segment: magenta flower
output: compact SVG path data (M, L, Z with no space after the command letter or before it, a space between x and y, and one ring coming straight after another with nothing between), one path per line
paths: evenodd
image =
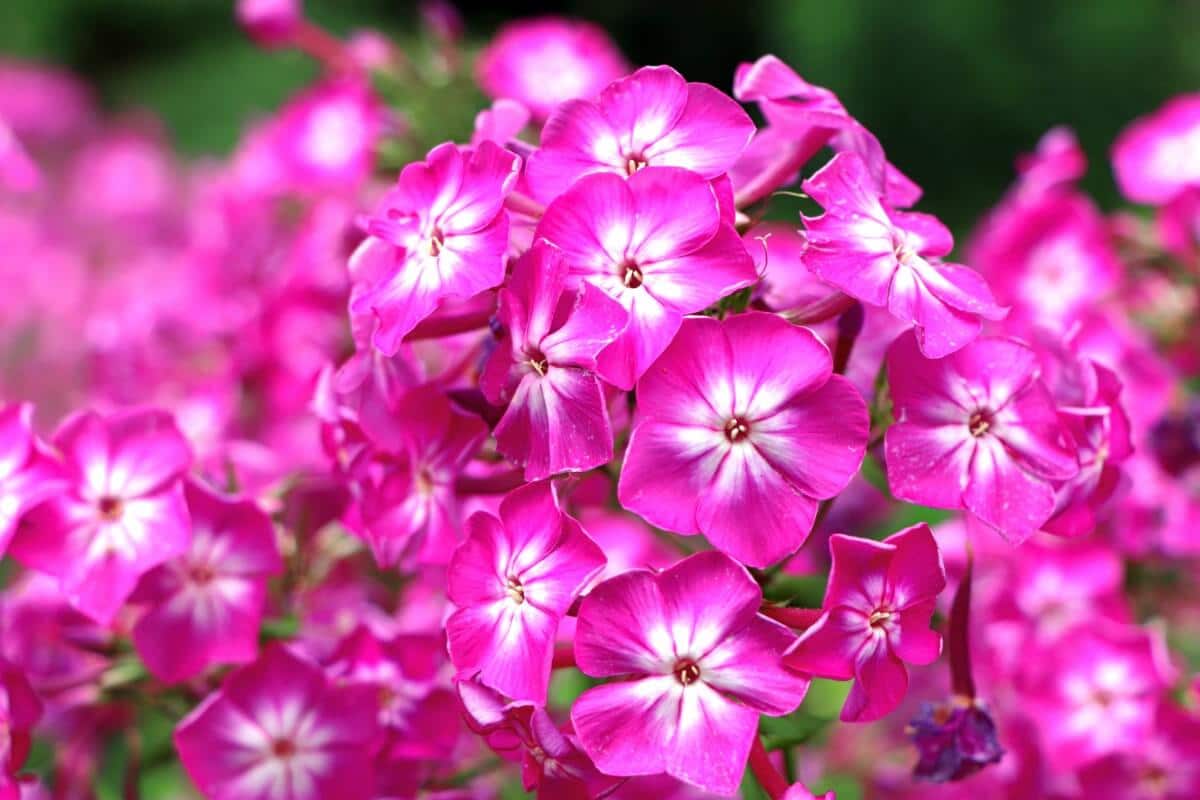
M377 733L376 691L369 687L332 685L318 666L278 644L268 647L257 661L230 674L220 690L211 695L179 724L174 738L183 766L206 800L368 800L373 797L372 757Z
M33 509L11 543L12 555L24 565L57 578L69 603L102 624L111 621L145 572L186 551L190 540L190 524L181 481L191 461L190 448L169 414L156 410L129 410L102 417L94 412L77 414L65 421L53 437L53 445L62 453L70 487Z
M925 665L939 658L942 638L929 627L938 594L947 584L940 553L929 527L923 523L898 532L882 542L836 534L830 538L832 566L820 618L804 632L783 660L790 669L820 677L855 681L841 713L842 721L871 722L888 714L898 706L907 692L908 676L905 663Z
M499 519L485 512L477 512L468 521L467 539L456 549L449 564L447 594L458 608L446 623L450 656L460 675L478 674L481 682L517 700L545 703L558 624L581 589L604 568L605 558L577 521L561 511L551 483L530 483L510 493L500 502Z
M456 688L469 725L475 731L485 737L491 747L506 758L518 758L522 765L522 782L527 793L536 791L540 800L572 800L583 797L606 797L621 783L619 779L602 774L579 745L576 736L561 730L544 708L527 702L505 702L504 698L493 690L474 681L459 681Z
M398 350L401 340L445 298L467 298L501 283L504 277L504 257L508 244L508 216L502 206L519 173L519 158L486 140L471 150L447 142L430 151L425 162L410 164L402 170L396 187L388 193L367 224L368 237L352 255L351 270L358 287L350 303L353 315L374 314L380 322L373 339L375 346L390 355Z
M354 485L358 498L355 523L351 529L367 542L379 566L390 567L426 548L444 549L441 563L458 537L460 516L454 483L488 434L480 418L458 411L436 385L423 385L401 394L392 404L376 400L365 402L359 411L359 421L374 449L364 456L363 474Z
M1158 633L1129 626L1119 626L1087 620L1082 626L1066 633L1052 652L1043 655L1037 663L1041 670L1027 669L1030 685L1026 691L1035 707L1048 758L1059 768L1070 769L1110 754L1136 752L1152 732L1157 704L1173 680L1172 670L1164 661L1164 644Z
M1114 173L1118 184L1125 196L1136 202L1160 205L1167 202L1186 187L1200 185L1200 93L1175 97L1153 113L1135 121L1118 137L1112 152Z
M24 513L63 488L66 483L62 469L34 434L32 428L33 406L26 404L0 406L0 558L4 554L18 522Z
M267 599L267 577L281 573L283 565L278 552L273 524L268 516L252 501L228 499L193 481L184 488L192 524L191 546L186 553L145 574L131 600L148 606L132 631L134 642L149 671L162 682L173 683L190 679L214 664L241 664L253 661L258 653L259 627Z
M580 177L596 172L630 176L648 166L682 167L710 180L728 171L742 153L756 129L751 119L735 101L709 84L688 82L670 66L644 67L606 87L595 100L577 100L565 103L550 117L542 131L540 148L527 164L527 178L536 197L547 202L563 193Z
M536 233L561 248L573 278L596 286L623 305L630 315L627 328L598 356L599 373L611 383L628 390L670 343L684 315L702 310L726 295L753 282L757 276L751 259L732 225L723 221L717 196L710 184L694 173L682 169L650 167L639 171L627 180L608 174L588 175L549 205Z
M500 318L508 334L493 352L481 384L493 402L509 404L494 433L499 451L524 465L526 480L537 480L559 472L588 470L608 462L613 457L612 434L602 383L596 375L596 356L623 328L627 318L623 307L594 286L583 282L578 293L567 292L568 267L557 248L541 240L516 263L508 286L500 293Z
M603 29L589 23L553 17L544 17L517 21L503 26L480 55L475 67L480 87L491 97L513 99L523 104L540 119L546 119L561 103L578 98L589 98L626 73L629 67L616 45Z
M841 153L803 184L805 191L825 209L823 216L802 218L807 229L808 245L804 260L811 271L848 294L868 304L887 308L898 319L915 325L921 351L931 358L940 358L963 347L980 333L982 319L1003 319L1007 310L997 306L984 279L971 269L938 260L953 248L952 235L936 218L923 213L895 211L872 190L865 163L857 154Z
M788 672L779 659L795 638L786 628L758 614L762 592L744 568L720 552L704 552L685 559L659 574L637 569L605 581L590 592L581 603L575 645L576 664L584 673L599 678L621 678L586 691L573 705L572 720L581 745L602 772L618 776L649 775L664 772L711 792L731 796L740 784L760 715L781 716L794 711L807 691L808 679Z
M703 533L715 546L746 564L762 567L778 561L802 546L812 528L819 500L839 494L859 470L865 451L869 424L865 401L844 377L832 374L832 359L826 346L810 331L770 314L750 313L720 321L698 317L685 320L676 339L638 384L637 415L619 482L619 502L657 526L686 535Z
M887 430L885 445L888 479L893 495L906 501L941 508L962 508L1016 543L1040 529L1055 510L1055 483L1075 477L1079 471L1075 445L1059 418L1055 404L1041 379L1036 353L1012 339L982 338L946 359L931 361L920 354L914 334L906 332L892 346L887 355L887 369L896 422Z
M238 22L255 41L266 47L276 47L288 43L304 22L303 13L300 0L237 0L235 11Z

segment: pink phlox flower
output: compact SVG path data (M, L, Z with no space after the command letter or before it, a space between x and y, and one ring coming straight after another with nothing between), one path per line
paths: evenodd
M536 198L547 203L562 194L579 178L596 172L629 177L649 166L685 168L705 179L717 178L732 167L754 134L755 124L737 102L709 84L688 82L669 66L644 67L610 84L594 99L565 102L549 117L542 131L540 147L528 161L527 178Z
M626 179L605 173L583 177L549 206L535 234L559 247L570 269L570 286L588 282L622 304L630 315L627 327L598 357L599 375L620 388L629 389L671 342L684 315L701 311L728 294L753 283L757 277L752 261L731 223L723 221L720 204L712 185L693 172L677 168L647 167Z
M923 523L900 531L881 542L836 534L829 539L832 565L820 619L804 631L783 660L788 667L814 676L855 681L840 715L843 721L864 722L877 720L896 709L908 690L908 675L905 664L928 665L941 655L942 638L929 627L937 597L947 583L940 553L929 527Z
M359 423L371 445L361 453L368 463L351 467L358 477L351 486L355 499L352 531L365 540L380 566L392 566L424 550L434 554L441 549L443 561L458 538L459 516L455 482L487 436L487 428L479 418L458 410L437 385L427 384L406 391L391 402L377 397L359 409Z
M11 554L24 565L57 578L65 597L74 607L105 625L113 619L144 573L187 550L192 532L183 490L183 478L192 460L189 446L169 413L151 409L122 410L106 417L90 411L70 416L56 432L51 443L62 455L70 486L33 509L11 543Z
M430 151L425 161L410 164L401 171L397 186L387 194L367 221L368 236L351 257L351 271L356 284L351 301L352 315L374 315L379 321L372 343L386 354L395 354L405 336L446 298L468 298L503 282L509 225L503 205L517 178L521 159L487 140L472 149L446 142Z
M1135 202L1160 205L1170 200L1184 188L1200 185L1200 93L1177 96L1149 115L1136 120L1119 135L1112 149L1113 168L1118 185L1127 198Z
M478 675L481 682L515 699L545 703L558 625L581 589L604 568L605 557L576 520L561 511L552 484L539 481L514 490L501 501L498 517L479 511L467 521L467 538L455 549L448 569L448 597L457 608L446 624L450 657L460 676Z
M582 21L547 16L512 22L502 27L480 55L476 64L477 79L484 92L494 98L511 98L525 105L539 120L548 117L562 104L575 99L591 97L628 72L629 66L614 42L601 27Z
M377 693L379 705L379 723L385 736L382 754L388 760L408 763L440 760L454 749L461 730L457 715L458 703L449 686L444 638L440 635L413 633L386 637L373 632L367 625L361 625L342 641L331 657L326 671L340 683L370 687Z
M527 792L536 791L539 798L549 798L553 800L572 800L579 797L600 798L608 796L622 783L621 779L602 774L579 745L575 736L559 727L544 707L522 701L509 702L500 694L476 681L462 680L455 685L469 725L477 733L485 737L491 747L504 757L522 762L522 782Z
M508 407L493 432L499 451L524 466L527 481L566 471L584 471L607 463L613 456L612 430L605 404L604 386L596 374L596 357L624 328L628 317L623 307L595 286L584 281L576 292L566 289L570 270L557 248L541 240L515 264L509 284L501 291L499 318L507 334L493 351L480 384L491 401Z
M573 704L572 721L582 747L602 772L616 776L650 775L663 772L715 794L732 795L741 781L760 715L781 716L792 712L803 699L810 680L785 670L780 657L796 638L788 629L759 614L762 592L744 567L717 551L690 556L659 574L639 569L619 575L597 586L581 602L575 644L576 663L586 675L616 679L587 691Z
M1018 543L1042 527L1055 511L1057 486L1079 474L1078 447L1061 421L1053 398L1040 378L1041 371L1035 351L1014 339L981 338L949 357L933 361L922 355L912 332L901 335L888 352L887 369L896 422L887 429L885 446L888 480L893 494L902 500L940 508L962 508L1010 540Z
M133 641L151 674L163 682L174 683L190 679L214 664L241 664L253 661L258 653L259 628L267 600L267 580L283 571L271 519L251 500L225 497L192 480L184 488L192 524L192 537L188 551L144 575L131 600L147 607L133 629Z
M32 428L33 406L28 404L0 405L0 557L3 556L21 518L25 512L64 488L67 484L65 472L48 447L37 438Z
M639 382L637 415L619 480L618 495L622 505L655 525L685 535L703 533L713 545L746 564L763 568L798 550L811 532L819 501L839 494L856 474L864 456L869 424L865 401L844 377L832 374L832 359L827 347L810 331L771 314L753 312L719 320L701 317L687 318L669 348Z
M887 308L897 318L915 326L922 353L937 359L960 349L980 334L983 319L1001 320L1008 311L997 305L985 280L970 268L940 260L953 248L953 236L933 215L893 210L869 185L866 163L857 154L846 152L838 155L803 184L805 191L826 210L820 217L803 217L808 243L804 262L813 273L863 302Z
M257 661L232 673L219 690L210 695L180 723L173 738L185 770L207 800L368 800L374 796L372 763L378 732L376 690L365 686L334 686L317 664L296 655L279 643L268 647Z
M1046 132L1039 140L1034 153L1024 154L1017 159L1017 169L1020 176L1016 191L1022 195L1036 195L1072 184L1084 175L1087 169L1087 159L1073 130L1065 126L1057 126Z

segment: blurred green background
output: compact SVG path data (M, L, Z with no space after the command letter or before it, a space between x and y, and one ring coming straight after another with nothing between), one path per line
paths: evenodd
M505 20L550 11L591 19L608 28L634 63L670 63L691 79L712 82L728 91L734 65L772 51L792 63L807 80L835 89L851 111L878 134L893 161L927 188L923 209L939 214L960 232L997 198L1011 179L1014 155L1028 150L1047 127L1065 122L1076 129L1094 166L1086 184L1106 206L1116 201L1105 153L1121 126L1178 92L1200 90L1200 3L1196 0L780 0L545 0L541 2L465 0L459 3L473 41L480 41ZM0 0L0 53L67 65L95 84L107 105L118 110L144 106L163 116L179 148L190 154L226 153L247 121L263 114L312 77L312 67L297 55L257 52L233 25L230 0ZM338 33L368 26L404 35L418 25L415 0L307 0L310 16Z

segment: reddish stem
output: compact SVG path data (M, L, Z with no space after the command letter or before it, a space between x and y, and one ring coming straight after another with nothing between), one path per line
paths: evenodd
M436 313L428 317L420 323L405 337L406 341L441 338L488 327L496 311L496 296L489 292L450 311Z
M759 737L755 735L749 757L749 766L759 784L772 800L781 800L789 788L787 780L773 765L768 754Z
M760 613L789 627L798 630L804 630L813 625L823 613L821 609L796 608L766 605L760 609Z
M576 667L573 645L569 644L560 644L555 647L552 663L552 669L556 669L572 667Z
M292 37L292 43L295 47L321 63L326 69L336 72L348 72L356 70L357 66L341 40L308 20L301 22Z
M974 700L976 690L972 673L970 653L969 628L971 593L971 586L973 574L973 551L968 543L966 567L955 594L950 612L949 623L948 645L953 693L969 700Z
M547 207L526 195L517 192L513 192L508 195L505 200L505 205L509 210L535 218L539 218L543 216Z
M518 468L510 471L486 476L475 476L461 475L455 479L454 487L457 494L502 494L518 487L525 483L523 471Z
M862 329L864 321L864 311L861 303L856 301L838 318L837 329L837 338L834 356L834 364L833 371L837 374L844 374L855 343Z

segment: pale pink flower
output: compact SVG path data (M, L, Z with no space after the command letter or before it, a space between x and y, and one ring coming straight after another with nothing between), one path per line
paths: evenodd
M596 356L625 327L627 316L621 305L590 283L582 283L576 293L566 289L569 269L557 248L541 240L515 264L508 285L501 292L499 318L507 333L492 354L480 384L490 400L508 408L493 432L500 452L525 466L525 479L536 480L564 471L584 471L607 463L613 457L612 430L605 404L604 386L596 375Z
M696 554L657 574L642 570L627 572L598 585L582 600L575 643L576 663L587 676L617 679L589 690L575 701L571 716L580 743L601 771L616 776L650 775L663 772L716 794L732 795L740 784L760 715L781 716L792 712L802 700L810 681L783 668L780 657L795 639L788 629L758 614L763 594L746 569L719 552Z
M290 652L281 644L269 646L257 661L232 673L219 691L212 694L181 722L173 737L184 768L206 800L370 800L373 796L372 756L378 733L376 690L365 686L333 686L319 666Z
M158 410L127 410L103 418L94 412L79 413L63 423L53 437L53 445L62 453L70 487L33 509L11 544L12 555L25 565L57 578L69 603L102 624L111 621L145 572L186 551L190 540L190 524L181 481L191 461L190 448L169 414Z
M481 511L469 518L467 538L455 551L448 569L448 597L458 608L446 623L450 658L461 675L478 675L481 682L515 699L545 703L557 626L580 590L605 566L604 556L576 520L561 511L551 483L531 483L506 495L500 506L498 518Z
M889 387L894 406L895 423L887 429L885 445L888 478L893 494L902 500L940 508L962 508L1016 543L1040 529L1055 511L1056 483L1074 478L1079 472L1077 447L1060 419L1053 399L1041 380L1036 353L1015 339L981 338L953 355L935 362L921 355L914 334L905 333L892 345L887 357Z
M586 22L549 16L512 22L502 27L480 55L476 65L476 74L481 88L491 97L514 99L527 107L540 119L546 119L561 103L578 98L590 98L610 83L628 72L629 66L613 41L603 29Z
M804 543L812 527L819 501L839 494L859 470L866 446L869 423L865 401L844 377L832 374L832 358L826 346L808 329L795 326L774 315L752 312L720 321L709 318L687 318L670 347L638 383L636 420L617 489L622 505L656 525L685 535L703 533L715 546L746 564L763 568L794 552Z
M241 664L253 661L258 653L259 628L267 600L267 579L284 569L275 540L275 529L269 517L252 501L224 497L194 481L186 484L185 495L192 523L191 544L187 552L144 575L131 601L147 606L133 630L133 640L143 661L155 678L168 683L185 681L218 664Z
M841 713L841 720L857 722L874 721L894 711L908 691L908 674L904 664L928 665L941 655L941 637L929 627L937 597L947 583L940 553L929 527L922 523L894 534L882 542L836 534L829 541L832 565L820 618L805 631L783 660L789 668L820 677L855 681Z
M808 241L804 262L812 272L853 297L871 305L885 307L901 321L913 324L923 353L937 359L963 347L980 333L982 319L1002 319L1007 311L996 305L988 285L979 274L963 266L939 260L953 249L952 234L935 218L926 214L893 210L870 186L864 160L850 152L840 154L803 184L805 191L826 210L820 217L803 217Z
M689 169L707 180L719 177L733 166L756 130L749 116L733 99L708 84L688 82L670 66L644 67L606 87L595 100L576 100L563 104L547 121L541 136L541 146L527 164L527 178L535 196L545 203L562 194L580 177L597 172L630 176L651 165Z
M431 150L424 162L411 163L401 171L397 186L386 195L376 212L367 221L368 236L351 258L351 270L357 287L350 303L354 315L376 315L380 324L373 337L374 345L389 355L397 351L403 338L446 298L467 298L503 282L509 223L502 204L516 181L520 161L515 155L486 140L471 150L448 142Z
M600 376L627 390L671 342L685 314L697 312L757 279L753 264L733 226L723 220L717 196L711 185L693 172L676 168L648 167L625 179L609 174L588 175L549 205L536 233L561 248L573 282L589 282L620 302L630 315L627 327L598 357Z

